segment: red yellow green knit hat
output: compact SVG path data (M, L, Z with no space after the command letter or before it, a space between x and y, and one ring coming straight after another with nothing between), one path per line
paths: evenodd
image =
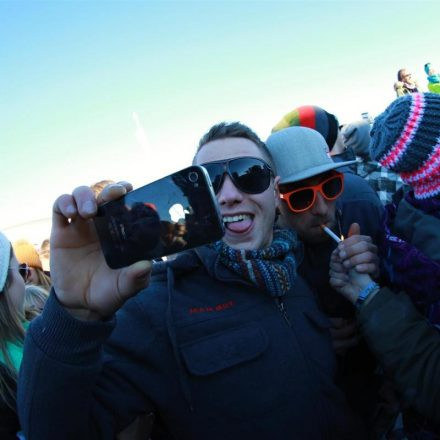
M288 113L273 127L272 132L273 133L288 127L297 126L306 127L318 131L325 139L330 151L333 148L338 135L339 125L337 118L332 114L317 106L301 106Z

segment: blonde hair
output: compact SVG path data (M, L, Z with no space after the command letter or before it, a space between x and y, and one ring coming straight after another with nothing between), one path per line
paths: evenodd
M10 283L9 274L6 283L3 289L0 293L0 351L5 361L3 370L5 374L0 374L0 396L10 408L16 411L15 407L16 397L15 385L17 381L17 372L13 364L7 348L7 343L11 342L19 344L23 344L24 340L25 332L22 322L24 317L12 304L8 294L8 288Z
M42 269L33 267L37 274L38 280L37 286L39 286L48 291L50 291L52 285L50 276L45 273Z
M25 300L24 305L26 317L27 320L30 321L41 313L47 300L49 295L48 291L40 286L32 285L26 285L25 290Z

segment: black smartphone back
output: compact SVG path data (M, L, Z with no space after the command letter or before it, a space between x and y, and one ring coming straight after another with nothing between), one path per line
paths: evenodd
M224 228L210 180L205 169L200 166L191 166L128 193L122 198L101 205L94 220L96 229L107 264L114 269L126 266L141 260L151 260L219 240L224 235Z

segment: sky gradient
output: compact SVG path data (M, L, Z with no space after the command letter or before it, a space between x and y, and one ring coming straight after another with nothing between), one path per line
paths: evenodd
M214 123L224 120L239 120L251 127L264 139L282 116L299 105L319 105L338 116L341 122L357 121L364 110L375 116L394 99L393 85L398 68L406 67L416 76L423 89L427 87L422 65L429 61L440 69L438 19L440 12L440 2L364 1L289 2L177 1L110 2L104 1L0 2L0 66L0 120L1 206L0 229L15 238L14 225L50 218L52 204L57 196L82 184L89 184L102 179L129 180L137 187L188 165L192 159L198 140ZM35 243L46 234L28 226L28 234Z

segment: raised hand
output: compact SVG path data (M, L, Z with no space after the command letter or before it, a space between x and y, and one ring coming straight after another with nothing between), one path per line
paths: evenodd
M147 261L141 261L122 269L112 270L106 264L95 230L92 218L96 216L98 203L113 200L120 197L132 189L131 184L124 183L110 185L103 190L97 200L89 187L84 186L76 188L71 195L62 195L55 202L53 208L53 218L50 242L51 246L50 266L53 286L58 299L65 308L76 317L83 319L101 319L111 316L129 298L148 285L151 263Z
M350 269L356 269L357 272L361 273L368 274L373 278L378 278L380 274L378 251L377 246L372 241L371 236L360 235L360 228L357 223L353 223L349 229L347 238L338 244L339 255L345 268Z
M358 223L353 223L350 227L348 238L340 243L337 248L333 251L330 261L330 269L329 273L331 286L353 303L355 303L361 290L370 283L372 279L370 274L378 274L379 259L377 256L377 247L368 239L371 237L363 236L360 235L360 229ZM366 237L367 240L362 239L361 237Z

